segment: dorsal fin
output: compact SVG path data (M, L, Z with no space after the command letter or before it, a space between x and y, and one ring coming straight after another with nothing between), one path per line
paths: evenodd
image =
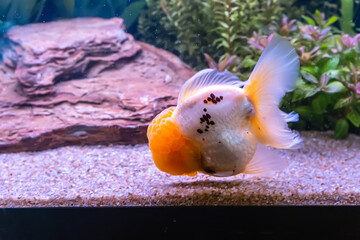
M237 76L228 71L218 72L217 69L203 69L187 80L181 89L179 95L178 100L178 104L182 103L186 99L196 94L196 92L205 87L217 85L229 85L239 87L241 87L245 84L239 80Z

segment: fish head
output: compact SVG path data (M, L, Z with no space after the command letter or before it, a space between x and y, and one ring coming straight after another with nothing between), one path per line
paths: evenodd
M164 110L152 121L148 128L147 135L149 142L149 147L151 151L154 162L158 169L164 172L174 175L185 175L194 176L200 168L200 161L201 157L199 144L195 141L183 135L175 121L173 120L172 116L174 109L173 107Z

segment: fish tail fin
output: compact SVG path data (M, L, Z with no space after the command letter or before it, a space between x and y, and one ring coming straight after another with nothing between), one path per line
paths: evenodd
M299 74L299 59L295 50L289 42L281 37L275 35L262 54L251 75L244 88L245 93L253 105L255 110L254 117L250 120L253 133L254 133L260 143L267 146L271 146L277 148L286 148L284 149L296 148L302 140L297 133L288 129L287 122L298 120L298 116L295 112L288 114L281 111L278 107L281 99L287 91L292 91Z

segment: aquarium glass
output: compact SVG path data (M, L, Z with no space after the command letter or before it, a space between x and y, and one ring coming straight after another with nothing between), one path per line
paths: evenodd
M62 0L0 0L0 207L108 207L131 206L234 206L275 205L360 205L360 0Z

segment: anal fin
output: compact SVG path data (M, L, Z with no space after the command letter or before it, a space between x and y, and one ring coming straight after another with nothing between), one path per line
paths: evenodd
M282 158L281 156L277 154L272 150L259 143L258 143L256 151L253 157L246 167L244 172L242 173L249 174L254 174L263 177L270 177L277 172L282 170L286 168L288 164L287 160Z

